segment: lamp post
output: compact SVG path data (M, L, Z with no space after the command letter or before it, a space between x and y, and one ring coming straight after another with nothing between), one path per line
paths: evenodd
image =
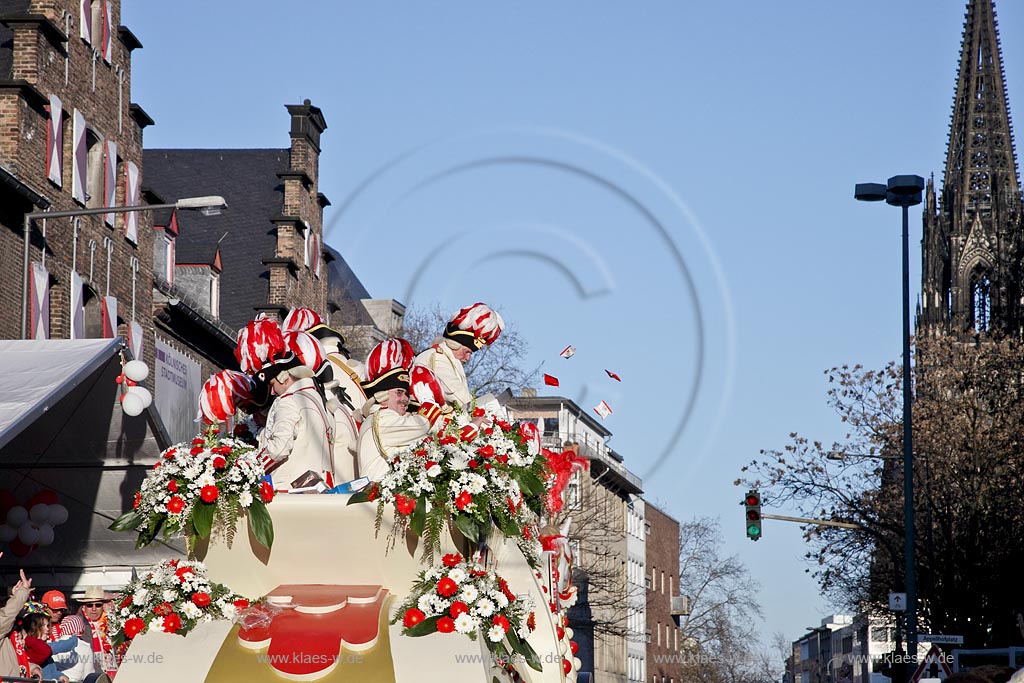
M908 655L916 661L917 649L915 547L914 509L913 502L912 401L911 388L909 265L908 211L910 207L921 203L925 179L916 175L898 175L888 179L887 184L869 183L857 184L855 188L855 199L862 201L884 201L902 209L902 234L903 374L902 381L903 403L903 465L904 487L904 543L906 610L906 638Z
M21 326L21 338L26 339L28 334L29 282L29 261L31 225L33 220L117 213L123 213L170 209L199 210L205 215L216 215L228 207L224 198L219 196L183 198L173 203L159 204L145 204L130 206L100 207L60 211L33 212L24 215L23 230L23 272Z

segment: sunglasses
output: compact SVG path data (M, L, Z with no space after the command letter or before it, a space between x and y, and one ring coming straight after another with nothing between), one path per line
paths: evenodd
M83 607L89 608L93 608L102 607L104 603L100 602L97 602L93 603L83 603Z

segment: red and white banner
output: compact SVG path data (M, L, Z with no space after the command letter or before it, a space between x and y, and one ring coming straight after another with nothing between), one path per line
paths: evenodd
M144 333L140 324L135 321L131 321L128 326L128 343L133 359L143 360L143 345Z
M117 301L116 297L108 295L103 298L102 318L103 330L103 338L113 338L117 336Z
M102 53L103 59L109 64L112 59L112 23L113 15L111 2L108 0L102 4L102 19L103 23L102 44L100 48ZM103 0L93 0L101 2Z
M127 161L125 165L125 206L137 206L140 202L140 175L138 167L132 161ZM133 211L125 213L125 237L134 244L138 244L138 211Z
M117 143L111 139L104 142L104 176L103 207L110 207L116 206L116 181L117 159ZM116 213L108 213L104 215L104 220L109 226L114 227Z
M85 339L84 318L84 291L82 279L76 271L72 271L70 283L70 339Z
M593 409L602 419L606 419L613 412L610 406L603 400L597 405Z
M49 117L47 121L47 155L46 159L48 179L60 187L62 186L63 131L62 126L63 109L60 99L52 93L49 97Z
M30 284L31 289L30 296L30 325L29 338L39 340L49 338L49 291L50 287L48 271L39 263L33 262Z
M72 195L75 200L84 205L86 204L87 146L86 139L87 124L84 117L79 110L75 109L73 113L72 177Z
M92 0L80 0L80 36L87 44L91 44L92 8Z

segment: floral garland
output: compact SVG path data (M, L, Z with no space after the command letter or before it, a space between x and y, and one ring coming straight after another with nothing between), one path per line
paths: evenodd
M483 567L476 557L471 563L457 553L443 556L442 563L420 572L409 596L397 609L391 620L392 624L402 621L404 635L415 637L436 633L461 633L476 641L478 629L484 633L486 645L498 661L510 661L515 654L521 655L534 670L543 671L536 653L526 640L535 627L535 608L529 595L515 595L504 579Z
M135 496L132 510L119 517L109 528L116 531L138 530L137 549L150 544L162 530L164 537L182 533L191 542L208 538L213 530L224 531L229 548L240 516L247 511L250 526L256 539L269 549L273 541L272 521L266 507L275 495L271 485L263 479L264 471L252 446L233 438L220 438L217 427L211 427L189 444L178 444L164 451L160 459L149 472Z
M349 503L372 501L377 503L377 525L379 530L385 508L392 504L396 511L396 523L390 542L410 528L424 539L424 559L439 551L441 532L446 522L453 525L473 544L483 543L495 526L507 537L515 539L530 562L536 567L538 561L537 522L545 507L546 482L550 473L533 423L514 425L496 418L492 425L478 430L472 423L472 418L483 414L482 408L469 413L456 409L437 430L397 453L392 460L391 471L369 487L351 497Z
M224 619L234 619L240 611L249 607L250 601L236 594L222 584L211 582L206 575L206 567L200 562L168 560L130 581L117 598L117 608L110 615L111 642L116 646L131 640L139 634L149 632L165 632L184 636L200 623Z

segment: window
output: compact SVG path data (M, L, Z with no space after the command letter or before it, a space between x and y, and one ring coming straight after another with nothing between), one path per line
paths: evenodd
M991 318L991 284L987 273L981 272L972 276L971 281L973 327L976 332L984 332L990 330Z
M577 471L572 473L567 484L565 495L566 508L569 510L575 510L580 508L581 504L581 473Z
M173 237L164 230L157 230L154 240L154 270L155 274L165 279L168 283L173 284L173 280L175 260L175 243Z
M104 155L103 145L100 139L92 129L87 129L85 134L87 159L86 166L85 188L86 192L86 208L97 208L103 206L104 170Z
M215 272L211 273L210 288L210 311L214 317L219 317L219 274Z

